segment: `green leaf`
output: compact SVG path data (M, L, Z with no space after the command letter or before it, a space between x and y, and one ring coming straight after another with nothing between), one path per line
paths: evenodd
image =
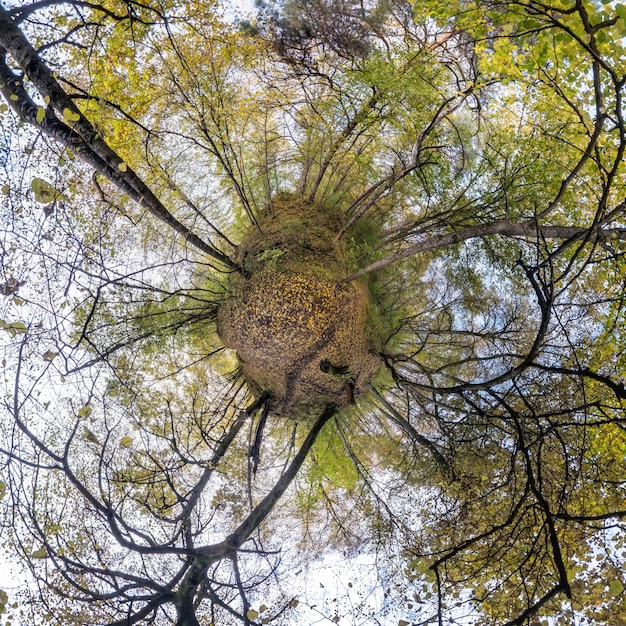
M36 202L44 204L48 204L63 197L63 194L46 181L40 178L34 177L31 183L31 189L33 192Z
M12 338L16 335L16 331L12 328L12 325L4 320L0 319L0 330L4 330L8 332L9 333Z
M0 614L2 614L6 612L6 606L8 602L8 596L6 592L4 590L0 589Z
M615 6L615 11L618 16L619 17L625 20L626 20L626 5L620 3Z
M246 614L246 615L249 620L253 620L257 618L259 615L259 614L256 610L252 609L249 609Z
M126 172L128 168L127 164L124 162L120 162L117 167L118 167L118 170L122 172Z
M87 418L91 415L92 411L92 408L89 404L82 407L77 411L77 415L82 418Z
M5 497L6 493L6 484L2 481L0 481L0 500L1 500Z
M609 595L614 597L620 595L624 590L624 585L620 580L616 579L609 582Z
M83 433L83 437L88 441L92 443L99 444L100 442L98 438L91 430L86 427L84 427Z
M133 440L130 436L125 436L121 438L119 443L120 447L127 448L128 448L133 445Z
M42 547L31 554L31 558L36 559L42 559L47 557L48 555L47 550L45 546Z
M38 107L36 117L36 121L39 125L40 124L42 123L45 117L45 109L42 107Z
M18 95L14 94L11 94L9 98L10 98L11 101L18 101L19 99Z
M6 184L2 186L1 191L4 196L8 196L10 192L10 186L7 184Z
M25 323L20 321L18 321L10 324L10 329L11 329L20 334L25 334L29 331Z

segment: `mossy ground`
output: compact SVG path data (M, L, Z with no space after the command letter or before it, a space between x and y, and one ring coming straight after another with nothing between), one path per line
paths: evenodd
M342 280L349 272L345 244L334 240L344 222L341 215L328 208L315 206L291 197L283 197L273 201L259 218L259 226L251 229L238 248L237 260L248 275L232 277L229 293L218 313L218 332L224 345L235 350L245 378L253 393L269 392L272 413L300 420L317 414L327 404L344 407L352 403L364 384L371 381L381 368L368 328L368 317L371 313L368 285L364 282L347 283Z

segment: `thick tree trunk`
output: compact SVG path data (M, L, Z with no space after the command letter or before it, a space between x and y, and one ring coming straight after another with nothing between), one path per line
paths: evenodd
M238 266L226 255L202 239L174 217L139 177L101 137L60 85L50 70L13 21L8 11L0 5L0 92L22 121L39 128L45 133L63 145L72 149L78 156L152 214L184 237L191 245L232 269L239 270ZM24 89L21 79L12 72L6 62L7 51L33 83L43 98L50 103L39 122L37 116L39 108ZM58 119L53 110L70 119L71 126Z

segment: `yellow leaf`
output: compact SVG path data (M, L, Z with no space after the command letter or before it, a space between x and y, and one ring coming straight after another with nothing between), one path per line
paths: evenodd
M252 609L249 609L246 614L246 615L249 620L253 620L257 618L259 615L259 614L256 610Z
M133 441L133 440L130 436L125 436L121 438L119 443L120 447L127 448L128 448L132 445Z
M42 106L37 108L36 120L37 124L41 124L43 121L45 117L45 110Z
M122 172L126 172L128 168L127 164L124 162L120 162L117 167L118 167L118 170Z
M72 122L81 120L80 119L80 115L77 113L68 108L64 108L63 111L63 116L66 120Z

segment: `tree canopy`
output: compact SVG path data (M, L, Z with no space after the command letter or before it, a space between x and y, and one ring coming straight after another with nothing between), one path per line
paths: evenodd
M605 0L422 0L264 0L244 19L217 0L7 0L0 5L0 344L3 368L0 449L0 537L8 560L27 569L21 588L0 591L0 611L8 623L196 626L212 624L625 624L626 326L626 187L625 164L626 5ZM342 571L331 586L315 567Z

